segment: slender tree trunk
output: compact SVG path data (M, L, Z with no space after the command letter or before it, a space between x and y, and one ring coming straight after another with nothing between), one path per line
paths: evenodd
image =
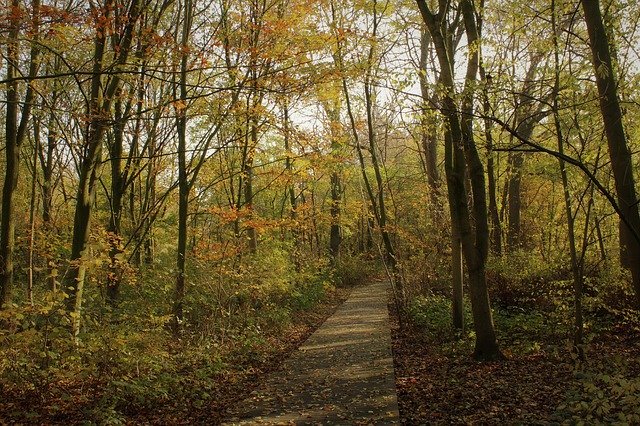
M386 261L390 268L393 280L393 285L396 295L396 300L400 308L404 308L406 298L402 275L399 266L394 245L388 227L388 214L386 205L384 185L380 162L378 154L377 137L376 131L374 127L374 108L372 95L373 81L373 74L374 46L369 47L368 64L365 76L364 87L365 103L367 122L367 134L369 146L369 151L376 181L377 195L377 213L376 215L386 255ZM372 36L376 38L378 29L377 2L374 0L373 9L373 27ZM365 175L364 165L362 162L361 166ZM370 196L374 195L370 190Z
M522 216L522 175L525 157L523 152L517 151L509 152L508 167L508 181L506 186L508 223L507 230L507 248L511 251L524 247L524 243L521 214ZM533 134L537 122L545 115L532 116L528 117L518 124L517 131L520 137L525 140L529 140ZM529 86L525 83L525 88ZM525 105L524 101L521 105Z
M249 139L245 158L243 175L244 179L244 194L245 206L249 212L249 217L250 219L254 216L253 207L254 196L253 185L253 165L258 136L258 125L255 117L251 117L249 125ZM248 241L250 253L255 254L258 246L256 229L253 225L249 225L247 228Z
M142 237L143 239L144 254L143 259L145 264L149 265L153 264L155 256L154 221L150 211L156 208L157 200L156 188L157 172L157 162L158 140L157 127L160 116L158 113L154 120L154 125L148 137L147 148L149 155L149 162L147 166L148 173L145 180L144 203L145 207L142 212L144 216L143 221L144 223L142 228L144 233ZM144 89L144 81L140 86ZM141 95L140 99L144 99Z
M330 233L329 252L331 260L335 263L338 257L342 238L341 235L340 219L341 209L340 207L342 190L339 172L333 171L330 176L331 190L331 205L330 210L331 222Z
M105 124L101 118L94 118L89 126L85 154L82 162L74 218L74 226L69 269L64 284L68 295L67 302L67 309L72 315L72 332L74 336L78 336L80 329L80 317L82 305L86 266L84 262L85 251L90 234L90 224L92 204L94 203L96 187L100 169L102 149L102 139ZM99 73L97 79L100 80Z
M513 251L521 247L521 213L522 199L521 201L522 170L524 162L524 154L521 152L509 152L508 162L509 178L507 184L507 210L508 216L507 225L507 244L509 251Z
M29 302L33 307L34 301L34 297L33 293L34 287L34 261L35 239L36 226L37 194L36 190L38 177L37 168L38 160L38 156L41 149L40 126L39 118L35 117L33 125L33 134L34 144L32 157L33 163L33 172L31 178L30 198L29 219L30 228L29 237L28 266L28 271L27 294Z
M19 44L18 40L19 30L19 0L12 0L11 5L8 40L7 45L7 73L5 133L5 152L6 160L2 202L2 209L0 227L0 308L11 302L13 290L13 277L14 273L13 254L15 239L14 194L17 186L20 157L20 142L17 137L19 104L18 97L18 82L14 79L20 74L17 68L19 55Z
M64 286L67 291L67 309L71 316L72 333L76 338L80 330L80 323L86 267L84 258L90 234L90 221L102 160L102 151L103 139L111 112L112 101L121 83L119 75L111 76L103 89L104 70L103 65L109 32L111 13L114 7L114 0L107 0L103 8L96 11L98 20L94 42L93 65L87 113L89 120L87 127L80 168L80 172L74 219L73 233L69 269L65 278ZM126 64L130 51L133 30L141 11L140 0L132 0L128 11L129 19L120 39L119 49L116 53L114 68L119 68Z
M488 202L490 233L490 242L492 251L498 255L502 254L502 230L500 218L498 210L497 199L497 189L495 163L495 155L493 147L492 124L490 118L484 119L485 131L485 135L487 143L487 170L488 192ZM488 117L490 112L488 100L485 87L484 114ZM487 81L483 76L483 81Z
M464 310L463 267L464 267L461 240L458 231L451 231L456 234L452 239L452 244L451 248L452 254L452 261L451 265L452 271L452 324L455 330L463 333L465 328Z
M55 82L51 96L51 110L47 122L47 139L46 152L43 146L40 152L40 163L42 170L42 217L44 230L47 234L53 232L53 220L52 216L53 206L53 188L54 182L53 178L54 168L54 155L57 142L57 137L55 115L55 107L58 97L57 86ZM52 291L57 291L57 281L54 269L54 256L53 258L51 247L47 246L46 252L47 270L47 278L48 288Z
M603 119L618 200L618 206L622 214L621 218L624 223L621 242L626 245L626 251L631 261L629 264L636 296L636 305L640 307L640 215L638 209L638 201L635 186L632 157L627 142L617 90L617 82L611 57L608 37L605 30L598 0L581 0L582 7L584 11L593 59L592 59L600 100L600 108Z
M287 101L284 101L283 110L283 117L284 145L286 153L285 168L289 174L291 181L286 190L288 199L290 204L290 217L293 223L293 228L292 233L294 246L292 252L294 265L297 272L301 272L300 251L300 233L297 222L298 220L297 201L295 193L295 183L292 158L293 156L290 145L290 127L289 106Z
M453 168L451 182L455 184L452 189L453 213L452 221L456 221L459 227L463 252L469 277L469 285L476 338L474 357L479 360L495 360L504 358L497 343L486 282L486 265L489 237L484 169L474 142L472 129L473 119L473 90L479 66L479 55L477 49L470 49L465 80L465 89L461 116L454 99L455 89L453 74L453 60L447 48L446 37L442 31L447 25L441 20L447 16L447 10L440 10L437 14L433 14L425 0L416 0L423 19L432 37L440 65L442 83L445 89L442 99L441 113L447 118L449 136L451 139ZM460 4L469 45L474 47L479 38L476 22L476 14L470 0L462 0ZM472 209L470 213L470 205L464 183L467 172L471 183Z
M524 238L525 234L522 229L522 182L525 157L523 152L515 150L509 153L506 189L508 222L506 239L508 249L512 251L524 247ZM534 97L532 93L536 81L536 77L543 54L538 52L532 55L530 63L523 82L516 106L516 114L515 118L516 130L520 138L527 140L531 138L536 126L548 113L542 110L544 103L540 102L538 106L534 108Z
M187 101L188 49L189 37L191 29L193 8L192 0L186 0L184 7L184 13L181 40L180 44L182 49L179 77L179 96L176 109L177 116L176 127L178 138L178 171L179 183L178 234L176 266L177 270L173 312L174 316L174 332L179 332L184 318L185 272L187 251L188 229L188 208L190 188L187 171L186 150L187 110Z
M457 209L458 200L462 197L466 197L466 192L464 188L464 172L460 174L460 164L464 162L461 150L454 145L451 131L446 128L444 137L445 141L445 174L447 181L447 188L448 202L451 220L451 257L452 291L452 323L455 330L463 331L465 326L464 319L464 285L463 258L460 222L461 220L459 207Z
M39 47L37 42L39 29L40 0L32 0L33 13L32 18L34 41L32 45L29 70L26 82L27 87L23 107L19 118L19 87L17 78L21 75L18 68L19 56L20 12L20 0L11 0L6 62L7 75L6 92L5 144L5 154L6 158L5 175L2 194L2 211L0 215L0 309L11 302L13 290L14 272L14 261L13 256L15 244L15 195L19 178L20 152L26 133L35 94L34 87L29 83L37 75Z
M110 137L110 142L111 190L110 217L107 229L109 242L109 256L110 260L109 271L107 278L106 294L108 303L112 306L116 306L119 297L121 276L121 271L119 255L123 252L122 246L121 225L121 219L123 207L124 191L124 181L122 173L122 161L124 138L124 129L125 123L121 94L119 94L115 104L115 117L112 135Z
M491 250L498 255L502 255L502 229L497 201L497 189L495 163L495 156L492 130L493 128L493 123L490 118L491 113L491 109L489 101L489 90L491 83L491 78L486 74L481 58L479 68L480 79L483 83L482 90L482 104L484 117L484 132L486 141L487 161L488 205Z
M342 193L343 195L340 164L333 164L334 170L332 170L330 177L331 199L330 215L331 219L329 249L329 256L334 264L338 257L342 239L341 222L340 224L341 215ZM339 161L341 147L340 136L338 129L340 122L340 108L336 101L336 105L332 108L327 106L325 109L330 120L331 138L331 145L332 155L335 161Z
M389 267L391 283L394 293L394 300L399 311L404 310L405 292L395 250L388 227L388 219L385 203L383 178L377 151L376 132L374 126L372 90L373 82L373 65L375 50L375 46L373 45L368 48L367 65L364 80L364 87L368 146L375 177L376 192L367 174L365 161L356 122L351 103L346 77L342 77L342 88L348 115L359 161L362 175L366 191L376 223L380 231L385 252L384 257L385 266ZM338 37L337 42L337 52L334 57L336 64L341 71L343 70L342 55L342 43ZM377 13L377 1L373 3L373 24L372 37L376 38L379 22L379 17Z
M580 360L584 360L584 353L582 348L583 340L583 314L582 305L583 283L583 277L581 265L579 261L576 247L575 228L575 221L572 204L568 177L564 160L560 157L559 162L563 191L565 210L565 214L567 218L567 225L573 281L574 287L574 334L573 332L574 347ZM554 124L558 145L558 151L560 155L564 155L564 138L560 118L560 111L558 101L560 89L560 62L559 58L558 33L556 26L556 9L555 0L552 0L551 7L551 15L552 28L554 36L553 42L554 46L554 83L552 97L552 103ZM588 218L585 223L588 227Z
M425 155L425 167L429 186L431 190L431 198L432 204L436 209L440 209L438 196L440 184L440 178L437 166L437 148L436 125L432 110L436 103L435 94L432 96L429 90L429 85L427 79L427 66L429 58L429 52L431 44L431 38L428 30L424 28L421 33L419 78L422 100L422 112L421 123L422 145Z

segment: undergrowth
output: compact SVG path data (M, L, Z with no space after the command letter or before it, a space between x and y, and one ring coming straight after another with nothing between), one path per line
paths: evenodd
M187 272L189 285L184 319L179 337L170 330L173 271L164 262L142 271L135 284L122 288L122 300L116 308L106 305L98 280L87 288L82 330L76 341L72 338L62 292L39 295L34 306L14 306L0 312L0 319L5 325L0 334L0 417L24 423L77 422L81 420L101 424L122 424L131 415L151 412L162 407L173 406L195 411L212 402L221 389L214 389L221 378L235 375L239 378L252 372L243 370L265 361L273 353L284 350L276 341L290 329L296 312L311 309L335 289L324 265L306 265L297 271L285 250L263 248L260 255L239 262L235 259L213 265L193 261Z
M532 257L522 254L508 261L496 260L491 264L488 274L493 302L493 316L500 346L512 363L522 359L559 363L562 369L571 373L572 379L566 383L564 400L557 402L553 419L560 424L636 424L640 422L640 313L629 306L629 288L623 289L624 273L614 269L592 269L592 275L585 278L585 293L583 297L585 338L583 348L586 358L580 359L573 347L572 338L573 322L573 305L572 282L567 278L568 272L554 264L527 262ZM469 301L465 300L465 331L453 330L451 320L452 313L450 297L446 287L437 285L410 300L407 313L411 321L427 339L429 345L444 356L455 358L468 357L472 351L475 337Z

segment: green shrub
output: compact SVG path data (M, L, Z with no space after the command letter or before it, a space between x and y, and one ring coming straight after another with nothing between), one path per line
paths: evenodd
M565 401L557 407L557 417L578 424L640 424L640 377L635 376L625 361L620 359L609 360L608 365L599 364L595 365L588 365L586 370L575 372L576 383L568 393Z
M361 254L362 255L344 256L339 258L334 267L333 276L333 280L337 286L345 287L349 287L366 284L375 276L383 272L378 264L367 255Z
M520 250L509 254L509 256L491 258L487 266L487 280L492 301L497 305L504 308L515 307L530 309L541 309L549 311L556 308L556 300L561 299L568 300L571 294L572 289L570 281L566 281L571 277L567 262L561 260L553 261L545 261L537 253Z
M454 334L452 322L452 303L450 297L446 297L442 295L432 293L414 298L408 305L407 312L412 321L422 329L425 334L437 339L449 340ZM471 314L465 305L465 324L467 324L467 329L472 328L471 323Z

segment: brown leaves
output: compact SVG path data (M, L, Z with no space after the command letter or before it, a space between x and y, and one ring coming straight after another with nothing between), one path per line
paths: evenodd
M472 424L523 423L550 420L566 389L570 373L550 356L540 353L529 355L514 355L511 360L503 363L479 363L471 361L469 353L465 352L451 353L447 347L452 343L431 342L417 328L401 331L394 329L394 351L398 397L401 416L404 424L426 424L431 423L454 424Z

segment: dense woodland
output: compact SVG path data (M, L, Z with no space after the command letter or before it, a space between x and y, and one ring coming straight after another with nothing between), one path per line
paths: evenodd
M392 308L402 328L415 334L402 345L420 359L422 346L440 347L440 356L452 360L501 361L537 372L540 359L566 366L568 378L547 420L640 423L640 314L640 219L638 208L640 81L640 3L626 0L439 0L3 0L0 25L2 89L2 207L0 239L0 418L36 423L88 421L116 425L139 413L164 413L160 423L173 423L173 411L206 412L218 399L222 388L242 388L296 330L320 306L336 300L342 290L377 276L392 282Z

